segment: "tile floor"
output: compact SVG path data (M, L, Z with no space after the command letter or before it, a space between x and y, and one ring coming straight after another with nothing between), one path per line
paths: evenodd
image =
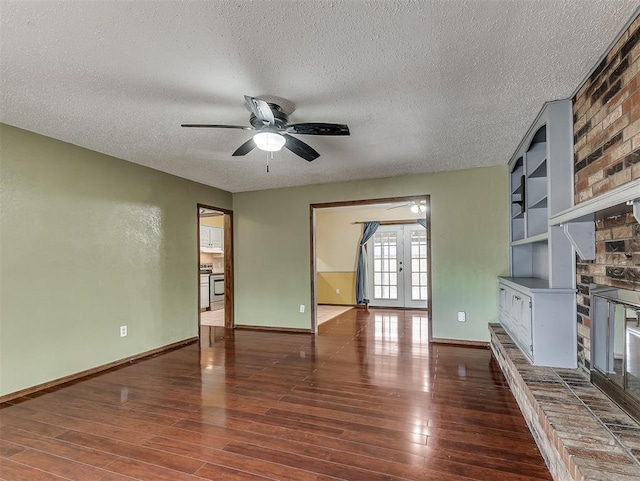
M317 314L318 325L320 325L352 309L352 307L350 306L318 305ZM221 309L213 311L205 311L201 313L201 325L208 326L220 327L224 326L224 309Z
M350 306L324 305L317 305L317 322L318 326L348 311L354 308Z
M219 310L201 312L201 325L206 326L224 326L224 308Z

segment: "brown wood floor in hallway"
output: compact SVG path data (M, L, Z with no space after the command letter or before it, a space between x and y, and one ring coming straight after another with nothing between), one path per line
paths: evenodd
M0 413L0 480L192 480L290 480L301 481L362 480L507 481L552 480L505 381L489 350L427 344L427 319L420 311L352 310L325 324L320 335L217 329L211 345L192 345L4 406Z

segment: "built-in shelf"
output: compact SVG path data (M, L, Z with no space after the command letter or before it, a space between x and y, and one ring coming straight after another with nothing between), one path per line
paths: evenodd
M511 243L512 246L516 246L521 245L534 243L539 242L543 242L548 240L548 232L545 232L538 235L518 240Z
M543 171L546 177L546 141L533 144L526 154L526 163L527 177L540 177Z
M509 193L510 277L499 277L499 308L500 322L512 336L526 357L535 365L562 367L575 367L577 347L574 254L572 245L562 227L548 224L551 213L569 209L573 204L573 160L572 105L570 100L547 102L516 150L509 163ZM579 246L584 246L586 234L581 236L581 227L569 229Z
M546 157L543 162L529 175L529 178L543 178L547 176L547 170Z
M533 201L532 205L529 206L529 209L547 208L547 199L548 197L546 195L540 199Z

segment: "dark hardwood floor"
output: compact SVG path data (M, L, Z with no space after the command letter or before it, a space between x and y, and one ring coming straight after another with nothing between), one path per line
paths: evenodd
M203 329L203 346L195 344L44 393L3 405L0 414L0 480L186 480L265 480L326 481L339 479L372 481L398 479L429 481L483 480L498 481L552 480L503 377L489 350L427 344L427 318L418 311L372 311L352 310L322 325L320 336L214 328L209 346L208 328Z

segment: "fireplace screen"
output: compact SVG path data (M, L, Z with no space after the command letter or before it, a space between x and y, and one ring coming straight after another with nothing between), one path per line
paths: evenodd
M637 418L640 414L640 292L606 287L594 287L591 291L593 303L591 334L592 360L592 381L615 401Z

